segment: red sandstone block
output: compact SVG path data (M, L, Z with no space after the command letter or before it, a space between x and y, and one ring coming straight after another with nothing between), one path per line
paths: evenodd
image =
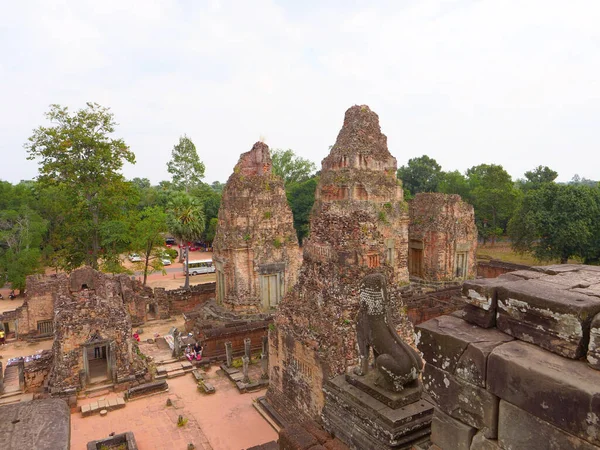
M319 444L323 444L332 438L331 436L314 422L312 421L306 421L301 424L303 428L316 438Z
M279 434L279 440L280 450L308 450L312 447L318 444L317 439L299 425L292 425L292 426L282 429Z
M324 447L328 450L349 450L349 448L341 441L337 438L334 439L329 441L327 441L324 445Z

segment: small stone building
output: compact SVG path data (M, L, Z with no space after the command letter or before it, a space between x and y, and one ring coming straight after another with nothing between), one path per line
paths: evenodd
M477 237L473 206L463 201L460 196L455 194L429 193L419 193L409 203L409 244L408 265L410 276L430 281L438 282L468 279L476 276L477 264L476 259Z
M213 256L217 277L216 296L219 304L230 310L244 312L266 311L276 307L287 291L295 284L301 261L296 232L293 227L293 217L287 201L283 181L272 172L268 145L258 141L250 151L242 154L223 191L216 234L213 244Z
M399 286L410 281L407 266L408 236L408 205L404 200L401 182L396 178L397 163L388 150L386 137L380 129L378 116L366 106L353 106L346 112L343 126L330 153L322 162L322 169L311 217L311 234L303 246L304 258L297 285L283 300L275 319L275 329L271 331L269 345L270 383L267 399L278 411L291 412L317 418L324 404L322 388L324 381L343 372L357 361L355 320L359 309L359 282L368 273L381 272L386 276L395 312L400 310ZM413 328L404 316L401 331L408 333Z
M74 270L69 276L64 275L59 277L52 293L55 297L53 325L54 329L53 360L49 383L50 393L55 394L67 393L93 383L126 384L144 376L147 372L146 364L137 351L137 344L132 336L131 319L125 303L126 292L117 278L106 275L89 267Z

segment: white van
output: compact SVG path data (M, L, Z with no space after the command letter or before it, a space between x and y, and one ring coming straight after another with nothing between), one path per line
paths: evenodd
M184 261L183 267L184 273L188 272L188 265L189 267L189 275L193 275L209 273L215 273L215 268L212 260L196 260L194 261L189 261L189 264Z

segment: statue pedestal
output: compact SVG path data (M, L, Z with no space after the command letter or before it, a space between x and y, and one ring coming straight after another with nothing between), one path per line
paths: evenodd
M326 429L339 438L352 449L410 449L412 445L428 440L434 406L421 398L421 389L419 385L405 388L402 392L395 393L386 391L374 384L374 379L367 374L364 378L353 375L340 375L326 382L323 388L325 395L325 405L321 414Z

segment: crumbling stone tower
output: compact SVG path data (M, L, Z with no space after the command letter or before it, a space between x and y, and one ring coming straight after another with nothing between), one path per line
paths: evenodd
M409 203L409 214L410 218L409 233L409 252L408 265L410 275L416 277L430 281L449 281L476 277L476 265L477 229L475 223L473 206L463 201L460 196L455 194L429 193L419 193Z
M94 383L110 383L128 388L128 383L143 378L147 371L147 366L136 350L137 345L132 336L131 320L124 302L121 284L118 278L103 274L88 267L74 270L69 276L62 274L56 280L54 296L54 325L53 364L50 376L49 387L52 394L69 393Z
M408 283L407 257L408 245L408 204L404 201L401 183L396 177L397 161L388 151L386 137L380 129L378 116L366 106L353 106L346 112L343 126L330 153L322 162L322 169L311 218L311 233L304 245L304 259L296 288L285 297L275 318L276 329L270 332L270 385L267 399L280 411L293 410L317 418L324 404L322 389L323 382L329 378L344 372L347 366L357 364L355 323L359 307L359 283L365 275L375 272L383 272L389 283L391 301L397 315L399 303L398 285Z
M251 313L270 309L276 306L287 291L295 284L301 261L296 233L293 227L293 217L287 201L283 181L272 172L268 145L258 141L250 151L242 154L223 191L216 234L213 244L214 251L213 255L217 276L216 294L218 303L231 310Z

